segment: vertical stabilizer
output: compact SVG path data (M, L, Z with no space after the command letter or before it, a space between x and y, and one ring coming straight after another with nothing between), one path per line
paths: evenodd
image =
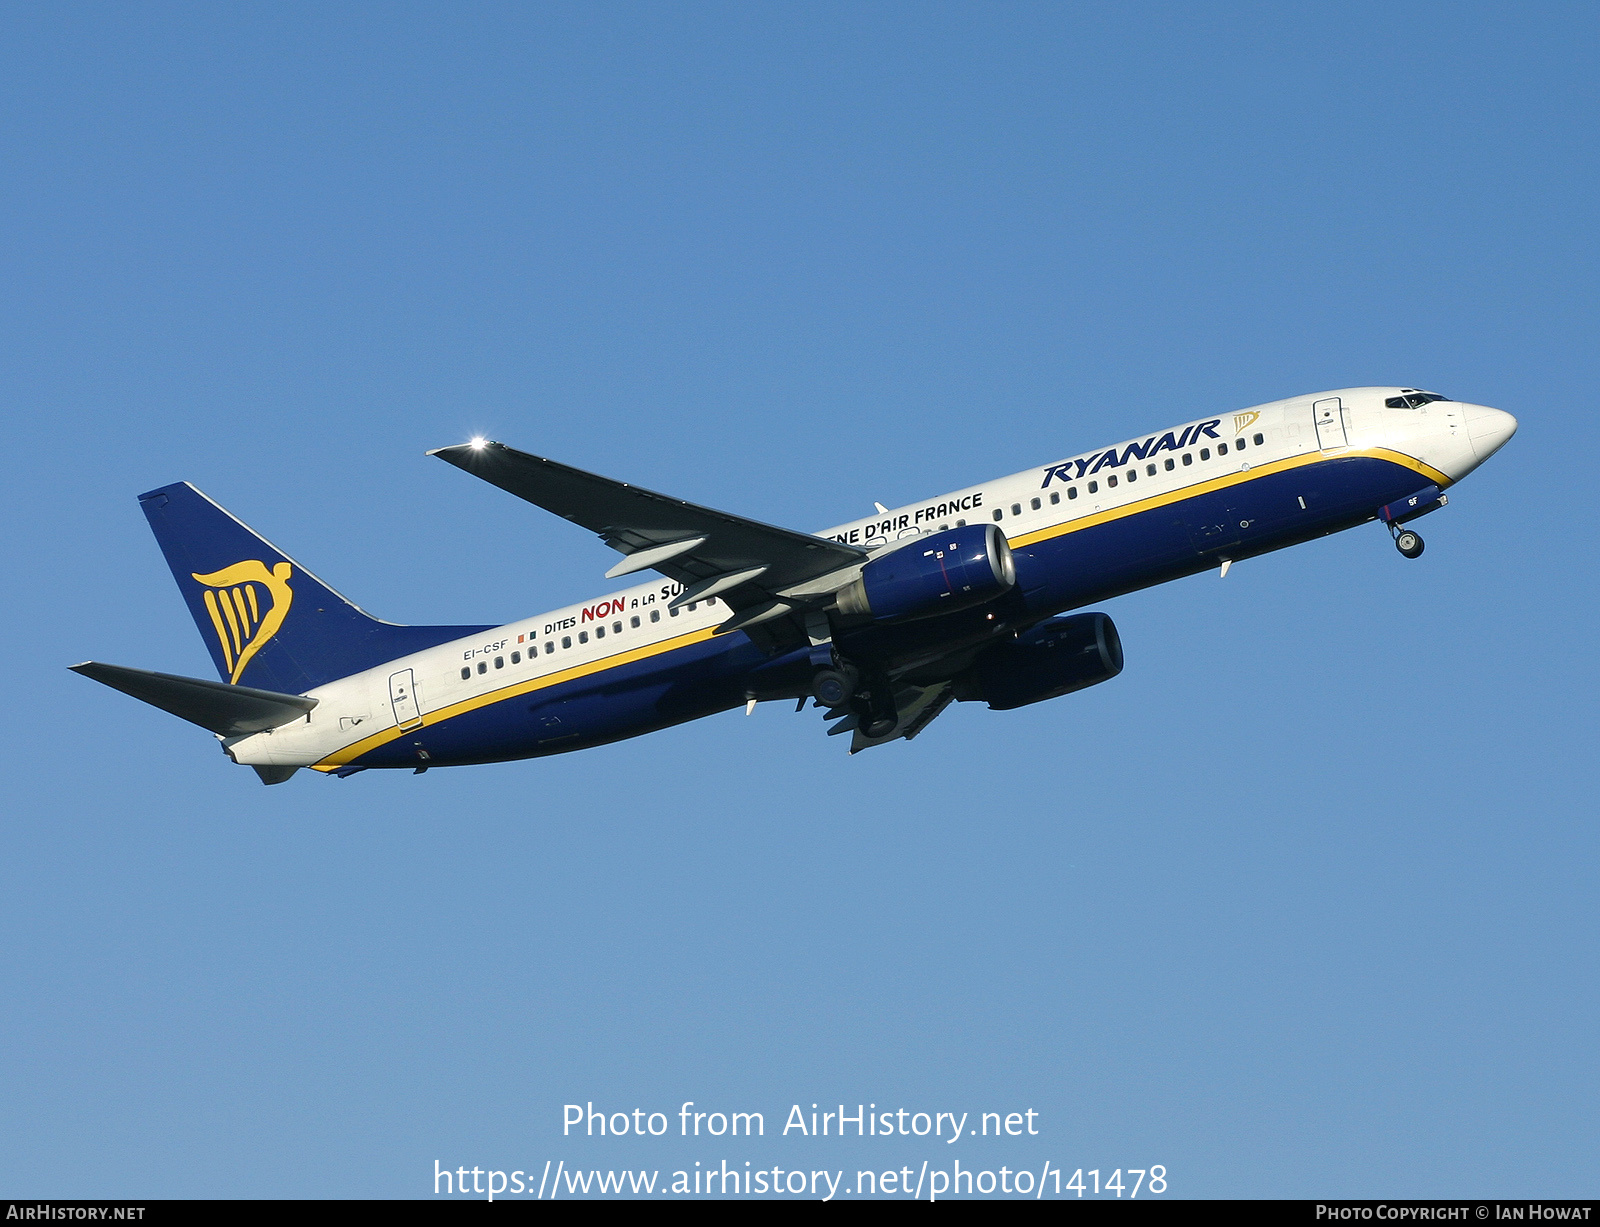
M408 654L489 628L478 626L403 626L376 619L333 590L188 483L177 483L140 495L140 502L222 680L293 695Z

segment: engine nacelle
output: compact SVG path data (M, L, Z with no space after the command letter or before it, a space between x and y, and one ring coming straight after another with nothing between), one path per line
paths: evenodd
M1011 550L1003 534L995 524L981 524L934 532L868 561L859 578L837 593L837 611L846 618L866 617L879 622L905 621L940 615L987 602L1009 590L1016 582Z
M1101 612L1052 618L1008 641L986 650L971 667L953 679L955 696L962 701L986 701L992 710L1008 710L1054 698L1109 680L1121 672L1124 663L1120 638L1111 619Z

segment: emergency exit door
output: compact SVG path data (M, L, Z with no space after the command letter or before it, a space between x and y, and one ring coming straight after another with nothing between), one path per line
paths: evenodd
M1312 407L1319 447L1325 451L1341 448L1348 445L1344 412L1341 397L1333 397L1315 401Z
M389 681L391 701L396 723L401 730L411 729L422 725L422 718L415 691L413 671L409 669L392 674Z

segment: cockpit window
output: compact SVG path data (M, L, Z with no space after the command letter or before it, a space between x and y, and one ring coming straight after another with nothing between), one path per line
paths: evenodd
M1415 409L1432 402L1445 401L1451 399L1438 394L1406 389L1402 395L1385 399L1385 405L1390 408L1408 408Z

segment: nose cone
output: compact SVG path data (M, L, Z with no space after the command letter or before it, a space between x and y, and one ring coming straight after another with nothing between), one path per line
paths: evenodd
M1504 411L1484 406L1468 405L1465 409L1465 420L1470 441L1475 454L1480 462L1485 461L1502 447L1516 432L1518 423L1514 416Z

